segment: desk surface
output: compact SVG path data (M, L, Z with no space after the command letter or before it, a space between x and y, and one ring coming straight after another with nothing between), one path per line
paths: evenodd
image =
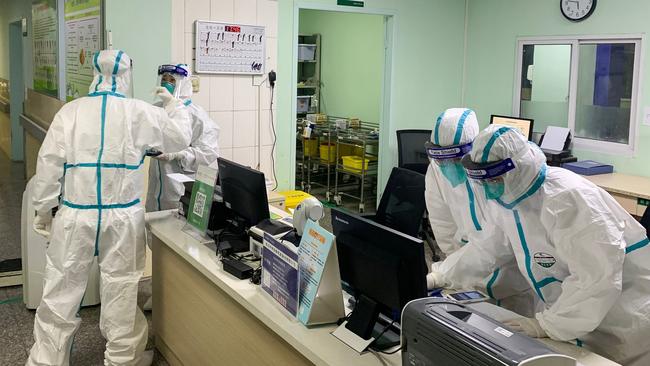
M182 231L185 220L176 218L168 211L147 213L147 224L154 235L216 285L308 359L316 365L401 365L401 357L399 353L390 356L368 353L360 355L329 334L337 327L334 325L320 326L308 328L284 315L280 310L268 297L264 295L259 287L248 282L239 280L224 272L213 251ZM617 364L584 350L569 344L548 340L544 343L557 350L577 358L582 366L613 366Z
M336 328L332 325L307 328L300 323L287 317L264 295L259 287L248 282L239 280L224 272L213 251L181 231L186 221L172 217L170 211L147 213L147 221L152 233L171 249L187 261L216 285L276 333L305 357L317 365L381 365L380 356L386 365L401 365L401 355L381 356L369 353L360 356L353 350L329 334Z
M589 176L584 176L584 177L600 187L611 193L615 193L647 199L650 199L650 178L638 176L628 175L617 173L613 173L609 174L605 174Z

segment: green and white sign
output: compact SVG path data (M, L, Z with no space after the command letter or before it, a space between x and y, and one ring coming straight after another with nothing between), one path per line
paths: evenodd
M337 0L337 5L344 6L360 7L364 7L364 2L366 1L360 0Z
M32 0L32 24L33 46L33 90L56 97L58 96L58 63L57 59L58 41L57 24L58 26L56 0Z
M66 50L65 63L66 67L65 71L66 101L68 101L87 95L93 79L93 56L101 48L101 0L65 0L65 42Z
M195 181L192 192L191 199L187 215L187 222L202 233L205 233L207 229L209 221L212 202L217 175L217 170L204 166L200 166L197 170Z

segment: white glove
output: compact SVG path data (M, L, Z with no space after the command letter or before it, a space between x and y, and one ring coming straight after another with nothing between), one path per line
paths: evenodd
M177 153L164 153L154 157L157 159L163 161L169 161L178 160L180 157L181 156Z
M162 87L157 87L155 90L155 95L161 99L162 101L163 106L166 106L173 102L178 101L178 99L173 96L166 88Z
M533 338L544 338L549 337L545 331L541 326L538 320L534 318L522 317L504 321L503 324L507 326L514 331L521 333Z
M444 279L442 274L438 272L433 271L429 273L428 273L426 277L427 281L427 286L428 290L431 290L437 288L442 288L446 286L447 284L445 280Z
M52 218L49 213L45 214L39 214L38 212L34 219L33 226L34 231L43 236L49 239L50 235L51 226Z

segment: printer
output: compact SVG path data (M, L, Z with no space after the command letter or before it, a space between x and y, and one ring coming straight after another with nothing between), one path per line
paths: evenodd
M545 132L541 137L539 141L539 146L544 153L547 159L547 165L559 167L566 163L577 162L577 157L573 156L571 151L572 145L572 138L570 130L567 128L552 126L548 126Z
M498 365L547 366L576 366L576 360L571 357L557 353L538 341L509 330L497 321L467 306L448 299L440 298L424 298L409 302L403 310L401 323L402 365L407 366L494 366Z

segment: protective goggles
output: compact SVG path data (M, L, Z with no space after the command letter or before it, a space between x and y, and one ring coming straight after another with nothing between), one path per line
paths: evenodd
M472 161L470 155L466 155L462 160L462 163L466 171L468 177L475 180L490 180L499 177L512 170L515 169L515 163L509 158L497 162L487 163L476 163Z
M428 157L435 160L459 159L466 155L470 152L472 148L472 142L465 144L461 145L447 146L445 147L434 144L430 142L426 142L425 147Z
M179 66L173 65L160 65L158 69L158 75L163 75L161 74L169 73L186 77L188 76L188 71L183 68Z

